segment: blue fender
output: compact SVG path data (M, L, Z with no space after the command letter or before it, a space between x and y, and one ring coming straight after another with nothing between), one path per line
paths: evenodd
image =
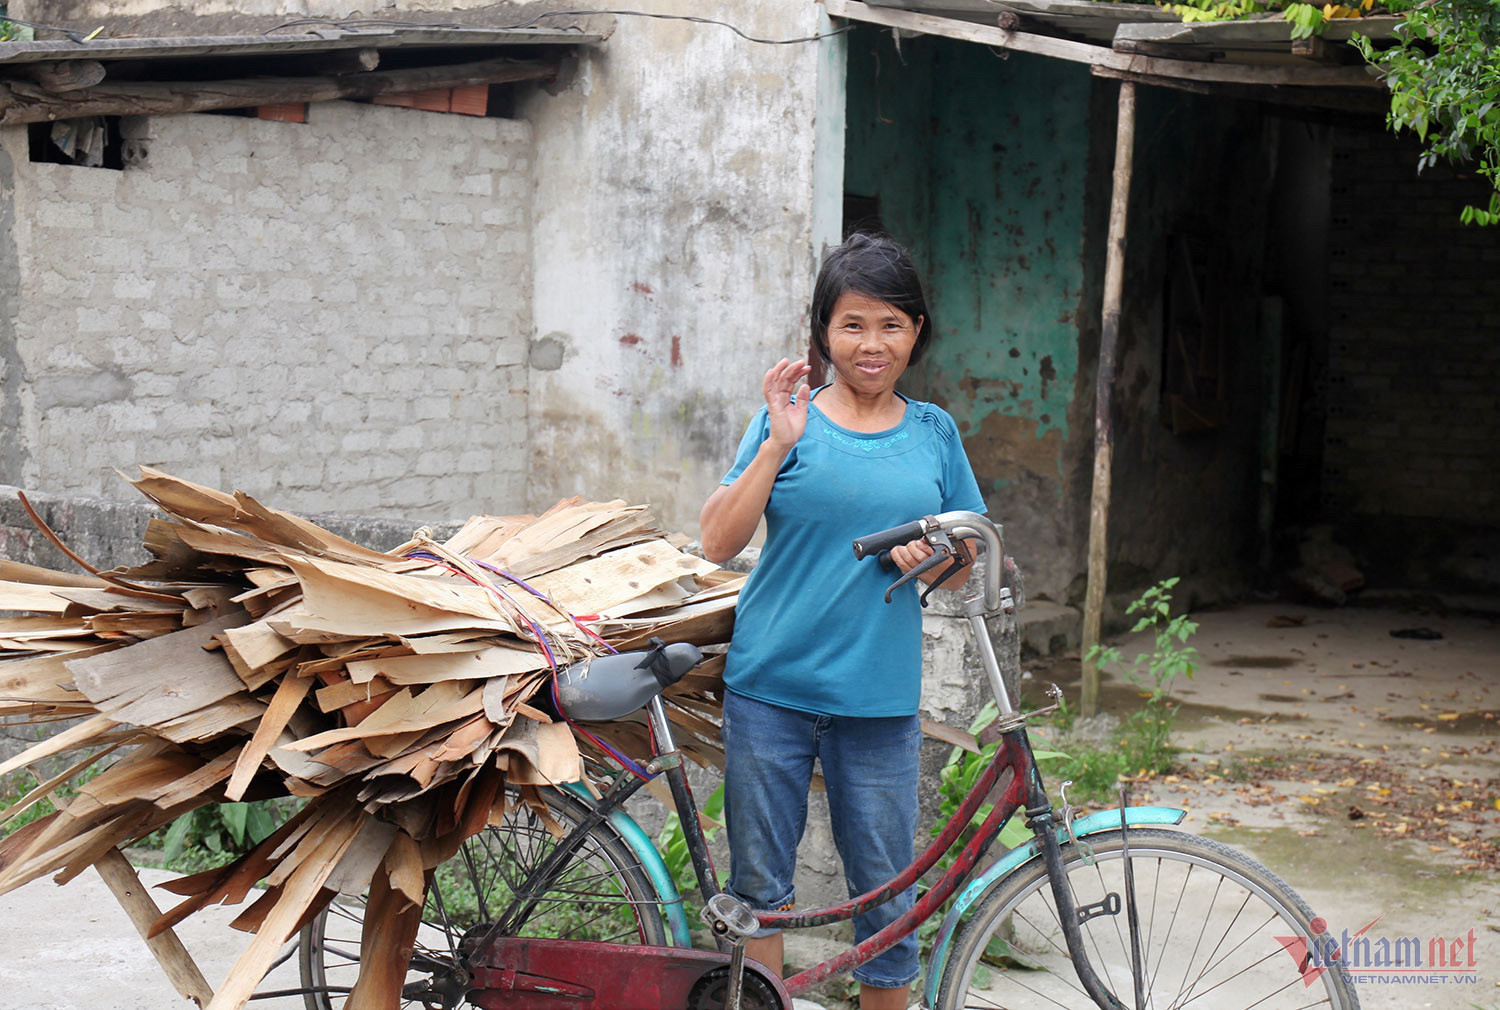
M1037 841L1033 839L1026 844L1011 850L1001 856L960 891L955 898L936 935L928 961L924 991L924 1007L935 1007L937 991L945 969L955 931L963 915L1001 880L1033 858L1041 858ZM1126 807L1125 820L1128 826L1175 825L1182 821L1187 813L1182 809L1145 806ZM1119 828L1121 821L1120 809L1109 809L1096 812L1075 820L1073 826L1075 837L1081 837ZM1066 829L1060 825L1056 830L1060 843L1067 843Z
M693 945L682 898L661 854L645 831L622 809L616 808L607 815L608 822L637 858L662 902L668 925L668 942L674 946L688 949ZM592 806L595 800L581 782L564 783L558 787L571 793L584 803Z

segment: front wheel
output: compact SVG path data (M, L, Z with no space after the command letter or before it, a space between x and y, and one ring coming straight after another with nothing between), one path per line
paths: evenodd
M467 1006L465 977L459 971L461 941L481 935L495 922L504 921L507 935L661 946L666 944L660 901L638 859L607 821L590 828L574 855L538 887L529 887L526 881L559 844L552 827L570 834L588 813L586 806L569 794L549 787L540 790L547 817L527 805L513 788L507 788L505 821L468 839L455 856L437 869L427 899L401 1003L402 1008ZM359 973L361 935L365 905L362 900L340 898L305 927L300 938L299 957L306 1010L341 1010Z
M1179 832L1147 828L1131 830L1128 838L1145 972L1145 1007L1155 1010L1185 1008L1289 1010L1307 1008L1358 1010L1357 994L1338 964L1325 968L1306 963L1307 938L1325 934L1325 926L1285 882L1254 860L1220 843ZM1004 879L978 906L958 936L942 978L937 1004L942 1009L1082 1010L1094 1006L1073 969L1044 863L1037 857ZM1065 865L1076 905L1093 913L1080 927L1087 956L1103 985L1127 1007L1136 1006L1119 830L1087 836L1094 857L1091 865L1075 847L1064 848Z

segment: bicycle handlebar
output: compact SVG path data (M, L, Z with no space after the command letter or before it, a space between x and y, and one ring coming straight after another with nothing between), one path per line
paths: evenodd
M987 612L996 613L1007 607L1002 586L1004 566L1004 550L1000 527L986 517L976 512L961 510L930 516L855 539L853 545L855 557L860 559L937 531L961 538L978 540L982 545L988 562L984 567L984 605Z
M917 520L902 525L858 538L853 541L853 549L856 559L862 559L871 554L876 554L907 543L924 535L927 531L924 520Z

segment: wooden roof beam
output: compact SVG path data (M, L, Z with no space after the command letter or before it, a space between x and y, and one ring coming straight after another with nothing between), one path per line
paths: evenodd
M1176 80L1209 83L1297 87L1383 89L1383 84L1360 67L1232 65L1160 58L1117 51L1106 47L957 20L920 14L897 8L875 7L852 0L821 0L829 15L908 31L957 39L1009 50L1035 54L1132 75L1133 80L1154 83Z
M1095 76L1228 99L1263 102L1271 105L1359 114L1382 115L1389 109L1389 99L1382 91L1368 88L1359 90L1303 88L1269 85L1252 86L1232 83L1208 83L1190 80L1143 76L1106 67L1093 67L1092 72Z
M286 103L363 99L406 92L549 79L558 73L558 61L499 58L462 64L316 77L260 78L196 82L102 84L65 92L53 92L21 80L0 81L0 126L104 115L158 115L209 111Z

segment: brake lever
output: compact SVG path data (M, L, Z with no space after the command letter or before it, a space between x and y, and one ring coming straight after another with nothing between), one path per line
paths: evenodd
M952 561L949 567L922 592L920 602L923 607L927 606L928 597L949 579L972 563L972 557L967 550L965 541L960 540L956 543L948 541L950 552L947 556L951 557ZM945 541L948 535L943 534Z
M914 580L947 560L947 555L939 552L934 553L906 572L885 591L884 600L888 605L891 601L893 592L903 585ZM922 606L926 605L925 594L922 599Z
M885 602L890 604L892 595L896 589L931 570L945 561L951 561L950 566L935 580L924 589L919 598L921 606L926 608L930 594L949 578L970 564L971 559L962 540L955 545L946 532L938 530L928 534L924 539L934 548L934 553L906 573L888 588L885 595Z

